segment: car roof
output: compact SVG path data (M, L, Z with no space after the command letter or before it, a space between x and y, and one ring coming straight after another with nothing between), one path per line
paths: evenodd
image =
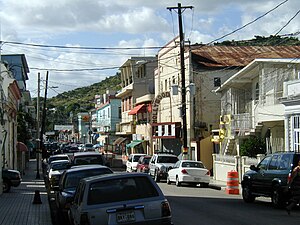
M202 161L190 160L178 160L181 162L195 162L204 163Z
M158 153L160 154L156 154L154 155L161 156L169 156L178 157L176 155L165 153Z
M67 173L70 172L80 171L85 170L100 169L107 168L111 170L109 167L97 164L89 164L85 165L80 165L74 166L69 169L66 170Z
M103 155L101 153L95 152L76 152L73 154L75 158L75 156L80 156L83 155L81 156L92 155Z
M49 158L62 157L68 157L68 155L66 154L56 154L58 155L53 155L49 156Z
M67 163L70 163L70 161L68 160L53 160L55 161L51 161L50 164L61 163L65 163L63 162Z
M126 178L139 177L149 177L149 175L144 173L113 173L111 174L106 174L90 177L83 178L84 182L98 181L101 180L118 179Z

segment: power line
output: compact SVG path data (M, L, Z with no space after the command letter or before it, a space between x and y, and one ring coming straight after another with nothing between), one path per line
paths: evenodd
M247 23L241 27L238 28L220 37L215 39L207 44L205 45L211 45L211 44L220 40L235 33L240 30L241 30L257 21L260 19L264 17L273 11L278 8L282 5L289 1L290 0L286 0L277 5L273 8L262 15L251 21Z

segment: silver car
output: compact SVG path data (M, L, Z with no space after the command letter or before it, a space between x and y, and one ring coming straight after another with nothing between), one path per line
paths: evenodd
M100 176L96 176L82 179L77 187L73 202L70 207L69 214L70 223L76 225L83 224L96 225L138 224L142 225L143 224L159 225L164 224L168 225L172 224L171 219L171 210L168 202L158 186L148 174L140 173L120 173L116 174L109 174Z

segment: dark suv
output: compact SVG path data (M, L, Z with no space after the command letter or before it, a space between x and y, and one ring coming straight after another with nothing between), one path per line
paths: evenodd
M272 202L275 208L279 208L284 206L289 198L288 183L291 178L291 171L297 164L300 159L300 153L290 152L278 152L266 156L257 166L251 165L250 170L245 173L241 182L242 188L242 197L245 202L254 202L255 198L260 196L271 197Z

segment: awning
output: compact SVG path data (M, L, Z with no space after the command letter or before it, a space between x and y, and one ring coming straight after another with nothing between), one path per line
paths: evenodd
M138 113L145 105L146 104L141 104L136 106L127 114L130 115L134 115Z
M113 143L113 145L118 145L122 143L122 142L126 140L126 138L120 137L116 139Z
M142 140L133 140L133 141L125 146L128 148L132 148L142 143L144 141Z
M26 145L22 142L17 142L17 150L23 152L21 151L25 152L29 150L28 149Z

